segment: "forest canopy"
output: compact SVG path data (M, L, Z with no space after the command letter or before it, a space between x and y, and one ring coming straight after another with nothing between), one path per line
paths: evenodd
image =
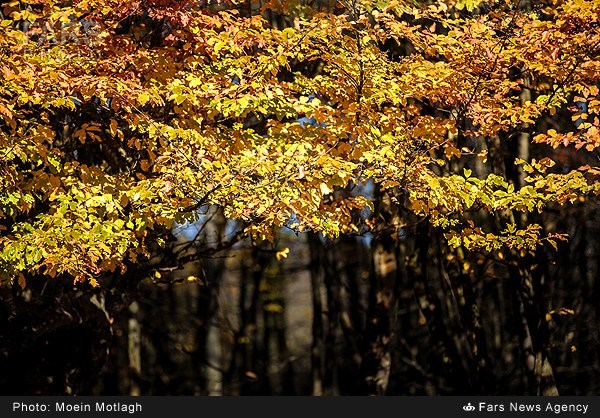
M419 275L422 268L409 261L420 251L425 260L432 251L470 288L487 274L504 268L516 282L535 363L532 380L539 393L554 393L547 355L547 316L560 315L539 300L543 273L535 268L573 238L553 214L568 218L571 209L595 204L600 186L597 148L600 144L600 3L596 0L292 1L40 0L2 3L0 28L0 286L17 293L50 282L63 282L81 289L115 290L124 281L169 279L192 258L208 258L243 241L282 260L295 254L279 242L283 233L318 234L324 240L366 236L372 249L369 318L388 318L397 298L397 271ZM363 370L385 369L384 375L365 371L366 392L385 393L389 371L385 361L389 324L364 333ZM218 245L190 254L194 239L182 249L174 246L176 229L194 224L200 231L216 211L235 226L226 238L222 229ZM463 313L477 370L489 367L478 348L483 336L477 326L477 315ZM423 249L418 242L402 259L397 250L407 235L420 234L425 246L439 237L439 244ZM472 307L477 298L466 290L461 303ZM206 282L206 277L189 276L190 281Z

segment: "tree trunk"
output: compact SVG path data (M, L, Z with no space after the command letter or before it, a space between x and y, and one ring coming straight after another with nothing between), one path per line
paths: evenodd
M141 378L142 374L141 363L141 327L137 317L139 309L139 306L137 302L133 302L129 308L130 316L128 322L128 353L130 377L130 383L129 396L141 396Z
M363 344L363 357L361 367L363 393L367 395L384 395L388 387L391 369L390 334L390 312L395 302L395 285L398 273L398 263L396 253L395 237L396 231L394 209L389 195L383 194L378 189L376 197L376 205L374 215L377 222L383 221L382 227L377 231L372 244L372 272L370 277L369 304Z
M549 340L549 333L548 326L544 313L540 311L540 304L536 300L535 282L528 267L527 259L512 251L508 256L508 266L511 279L517 281L515 288L517 297L522 304L522 311L524 318L523 325L526 329L523 332L525 348L531 347L531 352L526 360L526 365L532 377L531 388L533 394L542 395L559 395L555 381L553 369L548 356L547 347ZM506 178L506 172L502 150L502 145L498 136L489 139L487 143L492 170L495 174ZM515 223L515 213L511 210L503 210L495 214L496 227L498 231L503 230L507 224Z
M323 378L324 356L324 341L323 316L322 287L322 271L321 267L322 259L321 255L322 247L318 236L311 232L308 236L308 240L310 252L310 267L313 316L312 321L311 365L312 385L312 396L323 396Z

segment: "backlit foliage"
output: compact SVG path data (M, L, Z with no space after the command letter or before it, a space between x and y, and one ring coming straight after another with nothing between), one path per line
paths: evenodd
M226 217L243 221L247 235L272 241L277 227L286 226L296 231L315 230L330 236L367 231L377 220L360 221L356 212L373 207L370 182L396 194L396 203L446 230L450 246L470 249L534 251L537 246L565 238L534 225L507 224L498 235L477 215L502 211L535 212L557 204L570 204L597 194L597 166L557 161L563 148L594 154L600 143L600 102L598 86L600 75L600 2L593 0L545 0L526 6L517 1L368 1L308 6L300 2L275 1L241 7L236 4L154 0L87 0L67 2L43 0L3 3L0 36L0 277L3 283L25 282L29 276L65 277L94 284L103 273L125 271L125 264L148 256L148 244L157 242L175 224L196 220L198 209L213 204L222 206ZM516 184L488 160L492 138L509 138L524 131L547 155L544 159L510 162L526 172L525 184ZM567 111L572 124L558 128L547 122ZM284 13L286 25L272 26L266 18L273 13ZM530 89L532 100L522 100L523 89Z

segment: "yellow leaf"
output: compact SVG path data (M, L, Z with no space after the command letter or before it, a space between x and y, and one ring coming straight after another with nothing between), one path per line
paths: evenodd
M144 105L150 100L150 96L146 93L141 93L138 97L138 102L140 105Z
M295 32L296 31L292 28L290 27L283 29L282 34L284 39L288 39L294 36Z
M192 88L194 88L200 86L202 83L203 85L203 80L201 78L197 77L193 77L190 81L189 83L189 87Z
M276 255L277 260L279 261L283 258L287 258L288 255L290 251L287 247L277 252Z
M170 96L170 99L174 101L177 105L181 105L187 98L187 96L183 94L174 94Z
M226 43L222 41L218 41L214 46L214 52L217 53L224 48L225 48L226 44Z
M196 282L197 283L200 285L204 285L203 281L199 278L200 277L190 275L190 276L187 277L187 281L190 283Z
M279 313L283 312L283 308L280 304L274 303L270 303L266 305L265 305L264 309L266 312Z
M332 191L327 184L323 183L321 183L320 186L320 190L323 195L327 195L328 194L333 193L333 189Z

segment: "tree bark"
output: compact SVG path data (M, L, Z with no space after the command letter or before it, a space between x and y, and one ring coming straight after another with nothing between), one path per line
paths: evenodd
M322 249L318 236L311 232L308 236L308 241L310 253L310 269L311 279L312 309L313 313L312 322L311 365L312 385L312 396L323 396L324 352L324 341L323 316L322 287L322 271L321 267L322 259L321 255Z
M395 285L398 273L398 264L395 241L396 227L395 210L389 196L377 190L374 216L377 221L382 221L383 228L378 230L372 244L372 272L370 277L369 304L363 346L363 357L361 366L362 382L362 392L367 395L382 395L386 394L389 382L391 369L390 334L390 318L391 310L395 303Z
M534 278L528 268L527 259L512 251L508 255L508 269L512 280L516 281L516 296L522 305L522 313L524 317L523 325L525 328L523 333L525 348L531 347L531 352L526 359L526 365L532 377L530 385L533 394L549 396L559 394L554 377L553 368L548 357L547 346L549 342L549 329L544 313L540 311L540 303L535 299L540 295L536 295ZM489 152L489 157L493 173L506 178L506 172L500 138L496 136L488 139L487 145ZM503 230L507 224L515 223L515 213L511 210L503 210L495 214L496 227L498 231Z

